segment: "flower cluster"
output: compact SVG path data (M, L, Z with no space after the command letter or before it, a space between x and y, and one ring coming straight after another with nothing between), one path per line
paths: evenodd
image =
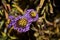
M8 26L8 28L11 28L13 25L14 30L17 30L19 32L25 32L29 30L30 28L31 23L37 21L38 17L38 15L36 11L32 9L28 9L30 10L26 10L25 14L22 16L20 15L16 17L12 16L9 16L10 22Z

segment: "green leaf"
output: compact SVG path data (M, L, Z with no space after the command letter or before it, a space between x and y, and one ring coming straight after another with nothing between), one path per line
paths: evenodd
M1 32L3 37L6 37L6 33L2 32Z
M17 37L15 35L11 36L8 34L9 38L12 39L17 39Z
M4 21L3 19L0 23L0 29L1 29L4 22Z

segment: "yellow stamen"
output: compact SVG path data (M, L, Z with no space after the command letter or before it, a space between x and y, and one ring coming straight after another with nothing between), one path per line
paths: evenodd
M31 17L36 17L36 12L33 11L30 13Z
M23 18L19 20L18 23L19 25L23 27L26 26L27 22L28 21L24 18Z

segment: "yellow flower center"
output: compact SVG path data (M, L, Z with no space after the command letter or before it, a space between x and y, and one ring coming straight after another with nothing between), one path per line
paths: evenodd
M36 12L33 11L30 13L31 17L36 17Z
M18 21L18 25L22 26L23 27L27 25L27 20L24 18L23 18Z

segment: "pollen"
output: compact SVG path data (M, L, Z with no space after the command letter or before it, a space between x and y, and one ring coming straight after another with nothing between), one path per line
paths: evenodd
M36 12L33 11L30 13L31 17L36 17Z
M18 21L18 25L23 27L27 25L27 20L24 18L23 18Z

